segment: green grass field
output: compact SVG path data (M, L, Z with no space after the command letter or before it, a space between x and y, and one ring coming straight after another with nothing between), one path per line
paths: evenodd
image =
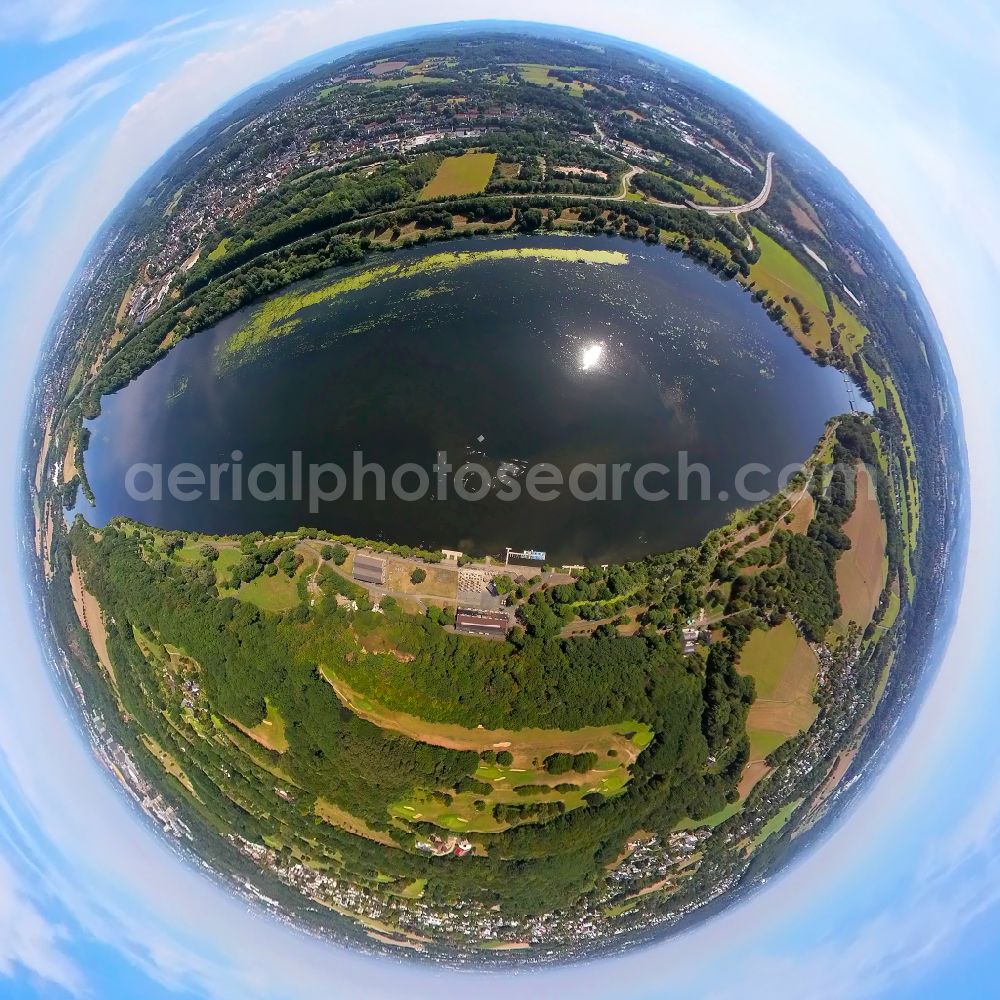
M803 800L800 798L788 804L777 813L761 830L754 838L752 848L755 849L762 844L771 836L781 831L787 824L796 810Z
M794 653L798 640L798 634L794 625L789 619L779 626L767 631L758 630L754 631L740 655L738 667L740 672L754 677L758 698L767 698L774 694L786 666Z
M422 898L428 883L428 878L417 878L401 888L392 888L387 890L392 894L408 900L416 900Z
M207 260L215 261L224 257L228 252L230 242L230 238L226 236L207 256Z
M435 175L424 188L420 196L421 201L441 197L467 195L481 193L487 186L493 173L497 157L496 153L476 152L468 152L462 155L446 158L441 164Z
M711 205L718 205L719 199L711 195L699 188L687 183L681 183L681 187L686 191L690 200L696 204Z
M724 203L731 202L735 204L741 202L743 199L737 197L725 186L713 178L705 174L700 174L697 179L719 203Z
M683 820L674 827L674 831L678 832L705 827L714 828L740 811L743 802L738 801L726 805L722 810L706 818L699 820L687 818Z
M764 761L769 754L788 739L787 735L778 731L761 729L753 729L748 732L750 740L750 761Z
M887 405L887 396L884 382L881 378L868 363L864 358L862 360L866 381L874 406L879 409L885 409Z
M831 349L830 328L825 316L828 306L825 292L817 279L793 254L759 229L753 228L753 236L760 248L760 259L751 267L750 279L758 289L766 291L775 301L782 302L786 295L797 297L813 322L811 332L802 335L814 344L827 350ZM794 308L786 305L789 322L795 323L797 318Z
M174 551L174 559L189 564L193 564L202 561L201 549L205 544L215 544L219 552L219 557L213 564L216 574L217 581L220 585L229 575L235 565L241 558L241 552L235 547L222 547L208 539L204 539L191 543Z
M843 326L841 333L841 342L848 354L853 354L862 346L868 331L835 293L832 297L832 305L834 316L833 323L834 329Z
M571 83L561 81L549 75L551 70L557 70L569 72L579 71L581 67L562 67L539 64L519 64L518 68L522 76L527 83L561 90L575 97L581 97L590 86L575 80Z
M295 577L290 578L281 572L272 577L262 574L254 580L242 586L237 590L220 589L221 596L231 596L269 612L278 613L295 608L300 602L295 579L302 571L301 567Z
M285 722L278 709L273 706L268 699L265 699L267 714L260 724L252 728L247 727L232 719L226 718L225 722L248 737L260 746L280 754L286 753L289 747L285 733ZM223 725L213 716L213 721L217 728Z
M753 234L760 247L760 258L751 270L751 277L759 287L767 287L775 298L781 300L785 294L795 295L814 316L816 323L820 322L827 309L826 295L820 283L804 265L790 252L762 231L754 229Z
M617 760L599 761L593 770L585 775L570 772L559 775L551 775L543 769L518 769L484 765L477 770L475 778L493 786L490 792L458 792L446 789L452 800L446 803L429 790L417 790L414 794L390 806L390 817L405 822L429 823L451 833L496 833L523 824L499 821L493 816L492 809L495 804L563 803L567 813L586 805L585 795L594 791L611 799L623 792L631 777L628 767ZM531 795L519 795L517 787L532 786L536 789ZM557 790L556 784L574 785L573 790ZM484 808L477 809L476 801L485 802ZM527 823L545 821L528 819Z
M899 594L895 589L891 589L889 595L889 601L882 619L879 624L886 629L891 628L897 619L901 608L901 599Z

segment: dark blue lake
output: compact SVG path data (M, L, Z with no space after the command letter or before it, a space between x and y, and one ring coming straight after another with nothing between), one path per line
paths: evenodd
M851 408L842 374L817 365L740 289L675 253L622 240L534 237L506 240L468 240L407 251L349 271L337 270L292 290L302 294L384 264L400 265L400 274L307 306L287 331L248 354L231 356L224 345L261 310L254 306L185 341L125 389L103 401L103 414L92 423L86 467L98 508L82 510L93 524L121 514L162 527L226 533L318 526L339 533L493 555L508 547L546 550L552 562L601 562L631 558L696 542L740 505L738 472L750 462L769 468L745 476L746 489L774 492L780 470L809 456L830 417ZM484 252L514 248L601 251L628 255L627 263L485 257L459 267L422 270L418 263L443 252ZM620 465L621 499L577 499L565 486L544 502L525 495L531 467L553 465L567 481L575 467L578 492L599 496L599 466ZM469 461L504 475L481 501L459 499L452 475L444 498L432 468L441 451L455 469ZM336 463L346 471L347 495L310 510L309 465ZM206 481L202 499L177 499L166 490L168 471L184 462L203 470ZM433 484L426 497L412 501L393 495L392 473L410 463L425 469ZM137 500L127 490L129 470L139 462L163 468L163 497ZM378 499L375 473L366 475L363 499L353 499L355 452L386 469L386 499ZM233 464L232 452L242 452L243 497L233 497L232 470L216 471L219 499L210 499L212 465ZM248 474L257 462L284 467L285 497L273 500L275 473L258 469L258 500L249 496ZM684 462L709 469L711 499L701 500L703 477L694 471L686 477L692 499L677 498ZM654 462L672 472L648 470L643 484L648 494L669 490L670 499L649 500L636 494L635 471ZM409 468L398 481L407 495L420 487L420 474ZM155 490L152 471L134 475L135 493ZM476 492L480 475L468 470L460 486ZM330 472L319 480L332 493L337 478ZM607 468L607 494L614 495L614 471ZM302 496L292 482L301 463Z

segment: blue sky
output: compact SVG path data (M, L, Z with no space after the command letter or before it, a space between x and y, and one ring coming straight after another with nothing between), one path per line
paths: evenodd
M678 4L642 0L526 2L347 0L329 3L127 2L123 0L0 0L0 405L5 409L0 464L8 480L0 494L0 515L12 524L16 437L37 353L54 306L86 243L138 174L194 123L245 86L322 48L391 28L475 17L539 18L629 37L685 58L746 89L817 145L873 205L913 265L943 330L959 382L968 435L973 498L972 549L959 621L948 656L911 734L837 834L756 897L682 938L618 960L508 980L439 973L361 958L308 938L250 910L182 862L132 814L68 721L62 698L42 666L20 589L12 531L0 538L2 611L8 661L0 671L0 996L257 997L477 995L484 998L572 992L578 996L694 997L1000 996L1000 753L993 720L1000 693L994 587L1000 542L989 520L997 485L997 341L991 329L1000 262L995 236L1000 218L1000 119L993 104L1000 89L1000 11L988 0L951 3L844 0L838 3L719 0Z

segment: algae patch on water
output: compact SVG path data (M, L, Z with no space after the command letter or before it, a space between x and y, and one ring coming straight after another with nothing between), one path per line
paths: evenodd
M254 310L248 322L233 333L219 349L219 364L227 366L244 359L266 342L292 333L300 324L302 311L313 306L390 281L438 274L481 263L512 260L540 261L576 265L626 265L629 260L628 254L620 251L540 247L536 248L505 248L493 250L436 253L411 263L396 263L368 268L320 287L302 291L289 291L273 298Z

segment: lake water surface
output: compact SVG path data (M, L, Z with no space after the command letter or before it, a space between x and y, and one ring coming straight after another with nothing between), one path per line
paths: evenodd
M547 551L552 562L600 562L633 558L696 542L738 506L737 474L749 462L770 468L745 480L750 489L774 491L781 468L808 457L829 418L851 408L842 374L814 363L744 292L676 253L621 240L545 237L510 240L465 240L401 253L380 263L407 265L446 251L489 251L517 247L614 251L628 255L628 264L488 258L463 267L406 274L312 304L298 315L295 328L244 355L227 354L225 345L260 309L251 308L184 342L125 389L103 401L103 414L89 425L92 435L85 466L98 503L82 512L98 526L117 514L162 527L217 533L286 530L308 525L357 536L495 555L507 546ZM667 465L672 473L647 475L648 491L670 490L671 498L654 502L637 496L631 474L623 474L623 499L576 500L566 488L552 500L501 500L499 484L481 501L456 499L453 480L443 499L432 468L440 451L455 468L471 460L495 472L501 463L523 491L530 466L548 462L567 476L579 464ZM202 469L231 461L241 451L244 474L257 462L283 465L288 483L286 499L233 498L229 472L220 476L220 500L135 500L126 489L128 470L139 462L169 468L190 462ZM310 463L338 463L348 475L348 496L311 512L308 495L290 495L297 451L307 480ZM412 503L392 495L391 473L409 462L425 468L435 484L427 497ZM355 452L387 469L387 499L377 500L374 474L367 475L364 500L353 500ZM711 500L701 500L702 478L692 473L686 480L695 499L678 500L680 455L711 470ZM320 288L352 272L337 270L294 291ZM596 492L596 472L583 472L577 482L588 493ZM408 492L419 484L413 470L401 481ZM274 478L263 474L257 485L270 491ZM149 475L135 479L143 491L152 484ZM474 490L479 478L470 472L464 484Z

